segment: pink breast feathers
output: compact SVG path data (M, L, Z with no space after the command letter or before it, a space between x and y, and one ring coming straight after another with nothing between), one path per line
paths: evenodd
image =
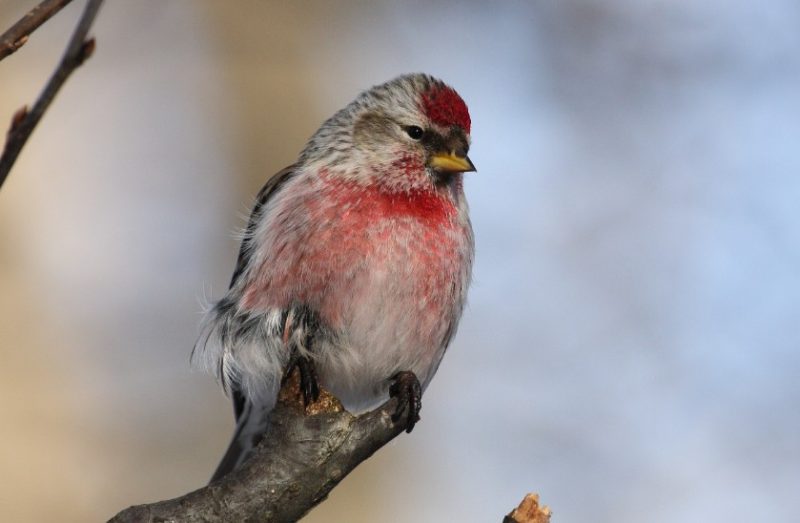
M321 189L325 193L285 211L296 217L276 224L288 228L272 237L271 252L245 290L242 305L250 309L285 307L295 301L303 302L315 308L332 327L342 320L341 304L335 297L341 293L357 293L363 282L365 263L373 268L397 263L404 259L406 264L424 269L416 274L415 291L424 295L445 284L439 278L448 277L457 269L451 265L454 252L459 250L457 244L458 212L452 200L445 195L423 190L400 193L387 192L375 186L365 186L338 180ZM319 223L309 235L299 239L293 223Z
M337 202L335 206L325 209L323 219L329 226L323 242L324 246L318 253L319 259L308 259L309 263L341 264L340 273L331 275L333 287L338 286L333 282L347 274L340 282L343 292L374 292L361 287L361 278L368 274L354 269L366 261L373 270L384 268L392 273L417 268L403 277L415 301L434 307L442 307L440 292L449 292L450 281L458 271L458 211L453 201L445 194L432 190L419 189L402 192L390 192L376 185L360 186L332 184L331 201ZM329 310L330 302L322 310L323 316L336 317L337 311Z

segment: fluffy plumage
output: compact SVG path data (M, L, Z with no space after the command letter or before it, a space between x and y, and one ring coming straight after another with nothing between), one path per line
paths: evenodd
M238 465L256 441L292 357L306 358L315 365L321 385L340 398L348 410L359 411L386 400L392 376L401 371L413 371L424 390L435 372L461 316L471 275L473 238L463 191L462 171L473 169L468 159L470 120L466 105L453 89L428 75L416 74L401 77L366 91L324 123L307 144L296 163L271 179L260 193L245 234L229 292L209 312L194 356L219 375L227 389L232 390L239 423L233 444L215 477ZM435 168L431 158L448 152L457 167Z

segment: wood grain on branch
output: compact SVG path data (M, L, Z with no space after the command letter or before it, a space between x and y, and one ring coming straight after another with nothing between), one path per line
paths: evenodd
M397 406L397 399L391 399L377 409L359 416L354 416L343 410L337 400L324 391L320 400L305 411L298 401L299 389L295 380L288 394L283 391L276 407L271 414L267 432L253 456L240 467L216 482L175 499L131 507L117 514L109 523L138 523L162 521L200 522L214 521L246 522L264 521L279 523L296 521L327 497L328 493L353 469L404 430L404 423L394 423L391 418Z
M26 14L0 37L0 60L15 52L28 41L30 34L59 11L73 0L44 0Z
M90 28L104 0L88 0L82 15L74 31L61 60L36 102L30 110L24 107L17 111L13 117L7 136L5 146L0 161L0 187L1 187L24 145L54 98L72 72L91 56L95 46L94 39L86 40Z

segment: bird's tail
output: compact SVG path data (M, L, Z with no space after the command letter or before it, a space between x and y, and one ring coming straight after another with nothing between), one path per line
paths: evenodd
M230 472L240 467L250 456L266 433L271 406L260 405L234 392L234 405L237 421L236 428L228 448L210 481L215 482Z

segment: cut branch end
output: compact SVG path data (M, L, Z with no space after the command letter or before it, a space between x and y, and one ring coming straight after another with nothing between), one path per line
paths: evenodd
M517 508L516 508L504 518L503 523L550 523L551 510L546 506L539 505L539 496L535 493L529 493L524 498Z

